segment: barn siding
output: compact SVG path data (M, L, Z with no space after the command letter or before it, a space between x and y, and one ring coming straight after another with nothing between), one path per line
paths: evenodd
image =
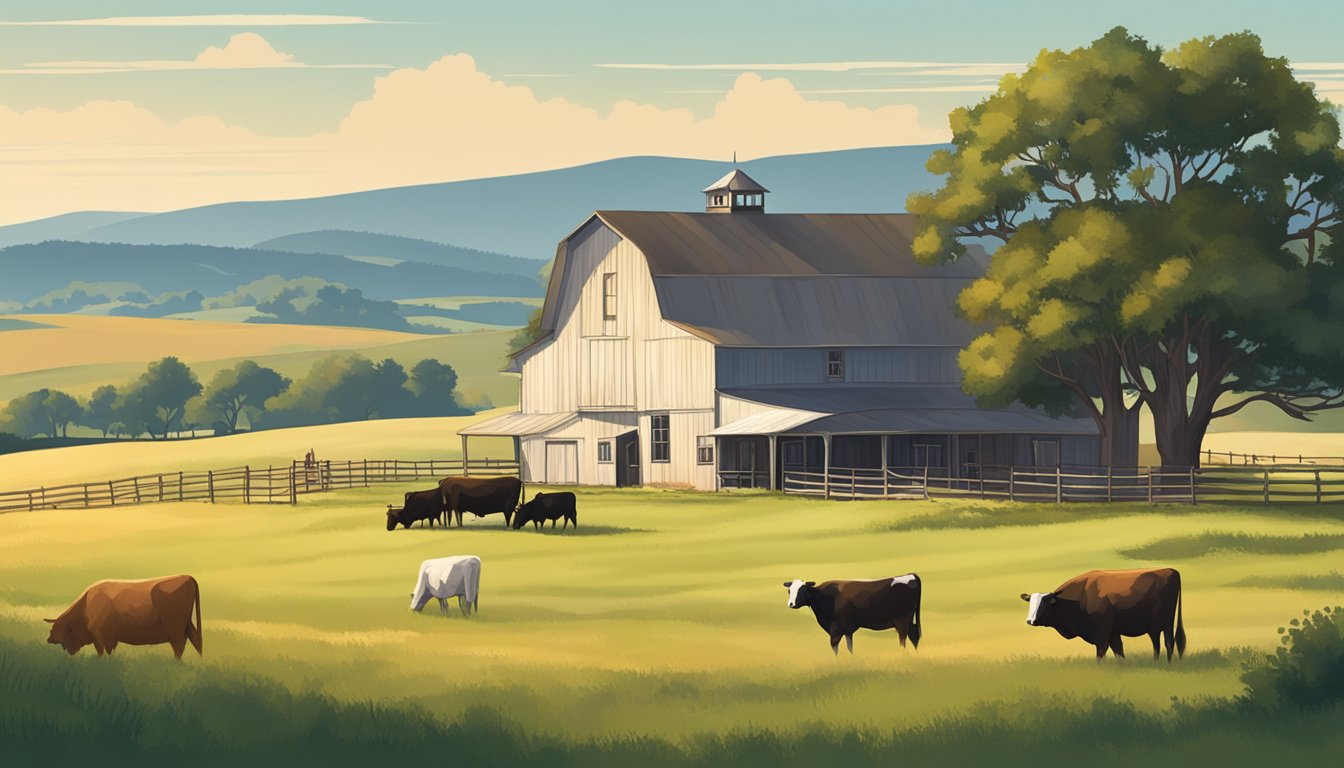
M697 437L710 435L714 427L714 413L712 409L692 411L673 411L669 413L670 439L670 461L665 463L651 461L651 414L641 414L639 421L640 447L643 466L643 480L646 485L658 485L715 490L715 474L714 464L698 465L696 453Z

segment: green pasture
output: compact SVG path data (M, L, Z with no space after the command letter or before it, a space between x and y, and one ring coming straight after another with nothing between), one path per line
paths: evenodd
M1046 506L939 502L828 502L748 492L709 494L655 490L578 489L580 529L563 533L506 530L498 516L468 522L467 528L384 531L383 508L420 483L306 496L297 507L187 504L0 515L0 646L58 665L156 683L127 686L126 695L146 706L204 676L239 675L296 694L406 709L452 724L486 711L536 737L571 745L622 734L684 746L748 731L788 735L804 725L830 733L920 733L980 712L994 728L1049 711L1085 712L1101 701L1145 717L1166 718L1191 702L1228 700L1239 694L1241 661L1276 647L1276 630L1304 608L1344 602L1338 571L1344 544L1344 510L1339 507ZM1019 593L1048 590L1085 569L1173 565L1183 573L1189 653L1175 664L1153 663L1145 637L1127 641L1128 660L1095 663L1091 647L1027 625ZM45 623L90 583L103 578L142 578L191 572L201 582L206 656L176 664L165 647L121 648L111 660L66 659L58 648L45 646ZM809 611L789 611L782 582L792 579L878 578L914 571L925 581L921 649L901 649L894 633L859 632L853 654L835 658ZM480 613L470 618L408 612L409 592L422 558L474 553L483 559Z

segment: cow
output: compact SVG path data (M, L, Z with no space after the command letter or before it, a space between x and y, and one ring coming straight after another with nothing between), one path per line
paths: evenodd
M410 610L420 612L432 597L439 600L441 613L447 613L447 598L458 597L458 606L464 616L477 611L479 606L479 584L481 564L479 557L467 555L424 560L420 565L416 583L411 595Z
M549 520L554 530L557 520L564 518L563 531L572 522L577 530L576 496L571 492L560 492L558 493L537 493L532 500L523 504L514 515L512 526L516 531L528 522L532 522L535 530L540 530L544 521Z
M853 654L853 633L860 628L876 630L895 629L904 648L908 638L917 650L922 634L920 615L922 584L918 576L913 573L902 576L871 581L832 580L820 583L797 580L783 583L789 593L788 606L793 609L810 606L819 625L828 634L833 652L838 655L838 646L842 637L846 640L848 651Z
M438 487L429 490L408 492L404 495L403 506L399 509L388 504L387 513L387 531L393 531L399 523L409 529L414 522L428 520L432 529L435 521L442 517L446 520L446 515L443 497Z
M1081 638L1095 646L1097 661L1103 660L1108 648L1118 657L1124 658L1122 637L1148 635L1152 643L1155 661L1160 657L1159 637L1165 641L1167 660L1171 662L1173 647L1183 657L1186 641L1181 610L1181 579L1178 571L1170 568L1108 571L1093 570L1068 580L1051 593L1022 593L1020 598L1029 603L1027 625L1053 628L1065 639Z
M86 645L92 644L99 656L110 655L119 644L142 645L168 643L177 659L181 659L188 641L203 657L203 643L199 585L191 575L177 575L168 577L138 581L100 581L90 586L57 618L44 620L51 624L48 643L62 646L68 654L73 655ZM195 613L194 626L192 622L193 608Z
M507 525L511 522L513 513L517 509L522 490L522 483L520 479L512 477L480 478L460 477L448 477L440 481L439 488L442 494L444 508L450 516L455 514L458 526L462 526L463 512L471 512L478 518L495 513L503 513Z

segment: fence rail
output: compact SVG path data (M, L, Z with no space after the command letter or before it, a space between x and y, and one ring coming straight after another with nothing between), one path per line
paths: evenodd
M832 499L963 497L1059 503L1130 501L1134 502L1195 504L1199 502L1240 501L1320 503L1344 501L1344 468L1301 466L1250 467L1225 465L1199 468L1179 467L1029 467L973 465L971 477L951 477L945 468L906 467L878 468L833 468L828 472L782 471L780 489L789 494L821 496Z
M1305 466L1331 466L1344 468L1344 456L1312 456L1300 454L1289 455L1272 453L1256 454L1239 453L1230 451L1215 451L1210 449L1201 452L1205 465L1265 466L1288 466L1292 465Z
M0 491L0 512L112 507L148 503L187 501L223 502L234 501L249 504L295 504L300 495L382 483L401 482L455 475L495 476L518 474L518 464L511 460L473 459L465 463L461 460L428 460L360 459L306 463L298 460L287 465L260 467L245 466L221 469L148 474L113 480L45 487L15 491Z

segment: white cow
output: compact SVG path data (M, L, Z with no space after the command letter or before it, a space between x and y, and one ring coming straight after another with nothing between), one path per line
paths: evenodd
M419 567L417 581L411 596L410 610L420 612L433 596L439 600L441 612L447 613L447 598L457 597L459 608L465 616L478 608L479 584L481 564L479 557L468 555L424 560Z

